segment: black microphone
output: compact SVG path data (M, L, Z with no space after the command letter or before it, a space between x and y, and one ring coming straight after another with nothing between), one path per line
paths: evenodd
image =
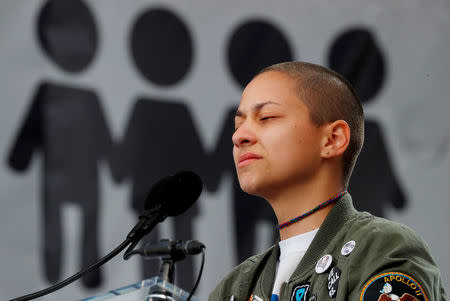
M193 172L189 171L183 171L162 179L155 184L150 191L145 201L144 206L145 210L152 210L161 205L160 211L167 213L168 216L175 216L179 215L191 207L201 194L203 185L200 177Z
M183 258L187 255L195 255L200 253L205 246L204 244L200 242L195 240L183 241L179 240L175 241L163 240L158 241L160 242L152 242L146 243L143 247L136 251L143 256L147 258L159 258L170 257L174 258L183 257Z
M190 171L182 171L174 175L166 177L157 182L150 191L145 201L145 211L139 218L140 220L127 236L127 238L132 240L132 243L122 257L126 260L132 255L132 251L140 239L147 234L159 223L163 221L169 216L177 216L184 212L193 205L200 195L202 190L203 185L199 176Z

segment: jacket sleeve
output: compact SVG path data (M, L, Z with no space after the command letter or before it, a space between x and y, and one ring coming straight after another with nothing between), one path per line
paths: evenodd
M429 247L416 232L405 226L397 223L389 222L383 219L377 219L373 222L359 229L359 238L361 242L357 252L350 262L348 272L350 300L378 300L382 294L387 298L391 292L402 300L408 300L400 297L404 294L410 294L420 300L447 301L443 287L439 270L431 255Z

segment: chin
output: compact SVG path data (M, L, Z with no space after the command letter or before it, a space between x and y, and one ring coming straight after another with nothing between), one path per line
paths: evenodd
M264 188L267 188L267 185L263 185L256 177L252 177L246 176L247 177L240 176L239 179L240 186L243 191L249 194L261 197L264 197Z
M238 175L238 178L241 189L245 192L250 194L254 194L253 193L255 189L255 181L254 177L250 177L249 175Z

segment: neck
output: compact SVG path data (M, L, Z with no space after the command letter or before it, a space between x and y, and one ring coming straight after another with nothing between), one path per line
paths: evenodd
M320 204L335 196L344 190L343 185L338 183L335 179L331 178L330 181L315 181L308 183L304 183L290 187L281 191L273 198L267 199L275 213L279 224L284 223L314 208ZM334 205L334 202L326 207L321 209L313 214L280 230L280 239L282 240L317 229L319 228Z

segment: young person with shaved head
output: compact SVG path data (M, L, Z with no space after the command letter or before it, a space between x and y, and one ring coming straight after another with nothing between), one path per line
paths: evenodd
M265 198L274 210L279 223L280 241L265 252L247 259L222 280L209 297L209 301L220 300L289 300L293 301L316 300L447 300L442 285L439 270L431 257L429 247L414 231L402 225L355 210L347 188L351 174L364 140L364 116L362 107L354 90L346 80L335 72L321 66L303 62L288 62L271 66L261 71L245 88L235 118L235 131L232 137L234 162L241 187L245 192Z

